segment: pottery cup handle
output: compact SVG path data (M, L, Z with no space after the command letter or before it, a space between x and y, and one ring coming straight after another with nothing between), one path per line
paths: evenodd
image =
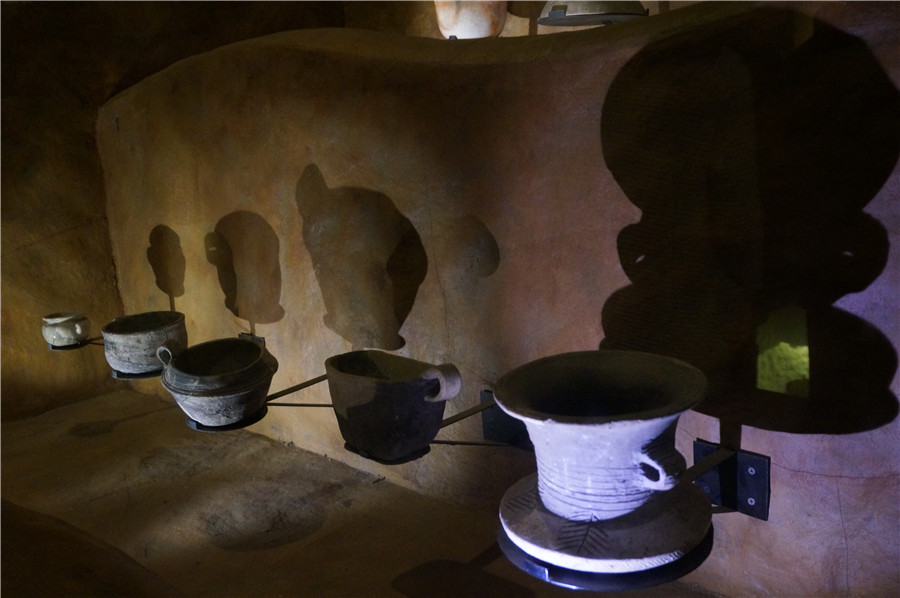
M655 470L658 474L658 478L653 480L643 475L640 476L641 482L644 487L651 490L662 491L671 490L677 483L677 479L674 474L667 471L661 464L645 453L641 452L637 454L639 463L646 465Z
M461 391L461 376L459 371L454 364L444 364L429 369L422 373L421 378L428 379L437 379L439 383L438 391L433 395L424 397L427 402L436 402L445 401L453 398Z
M157 348L157 356L164 366L168 367L171 361L173 356L172 352L170 348L167 344L163 344Z

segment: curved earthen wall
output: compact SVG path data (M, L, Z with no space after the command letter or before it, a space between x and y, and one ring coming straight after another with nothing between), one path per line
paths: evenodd
M898 11L894 5L850 9L826 4L761 10L745 4L688 9L636 24L560 35L451 42L345 30L293 31L231 45L183 61L129 89L102 107L96 127L108 198L107 211L120 292L127 313L169 308L172 292L157 284L159 270L184 272L175 307L186 314L191 344L253 330L280 361L274 391L323 374L325 358L358 347L379 347L432 363L454 362L464 375L463 392L449 407L450 414L478 404L479 391L514 366L548 354L606 346L641 348L688 358L709 373L713 389L709 402L681 420L678 443L687 456L694 437L735 443L773 458L770 521L717 515L714 553L689 579L729 595L881 595L898 585L897 355L898 219ZM529 455L513 449L436 444L424 458L402 466L382 466L346 451L330 410L273 408L255 430L463 504L496 503L507 486L534 466ZM758 327L773 313L792 305L804 313L810 375L784 392L762 391L756 376ZM443 431L444 440L480 439L480 422L474 417ZM329 402L321 384L304 391L303 402ZM161 238L181 252L147 252Z

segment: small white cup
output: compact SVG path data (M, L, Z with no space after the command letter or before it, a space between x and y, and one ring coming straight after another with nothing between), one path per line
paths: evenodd
M42 334L47 343L56 347L61 347L79 344L87 340L90 333L90 321L83 313L75 312L58 312L43 316Z

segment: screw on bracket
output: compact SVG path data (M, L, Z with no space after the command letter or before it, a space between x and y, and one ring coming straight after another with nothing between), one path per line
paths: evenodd
M705 493L713 504L731 509L762 520L768 520L770 488L770 457L741 450L734 451L730 456L718 445L699 439L694 442L694 463L697 464L717 451L726 457L708 469L699 469L704 473L698 473L695 482Z

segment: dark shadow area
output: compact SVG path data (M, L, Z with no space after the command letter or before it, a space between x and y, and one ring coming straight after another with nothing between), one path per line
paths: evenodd
M178 597L184 594L122 551L57 518L18 505L3 498L2 505L3 532L2 537L2 591L5 596L129 596L136 598Z
M493 561L504 556L496 542L468 563L442 559L427 562L417 566L394 579L391 585L393 589L409 598L457 598L461 596L489 596L493 598L530 598L535 595L533 591L516 583L482 570Z
M452 219L447 225L447 237L450 242L449 247L450 257L457 271L462 274L477 278L490 276L496 271L500 263L500 250L496 239L484 223L474 215L467 215Z
M253 333L255 323L275 323L283 318L285 309L280 305L281 291L281 276L279 256L279 240L274 230L260 215L247 211L236 211L220 219L214 231L205 237L206 259L217 268L220 285L225 295L225 305L235 316L248 320Z
M795 433L827 433L834 434L853 433L877 428L893 420L898 412L897 399L888 388L898 367L897 355L889 340L876 328L861 318L837 308L827 306L807 311L809 326L810 374L805 396L797 396L793 393L773 392L753 387L752 380L744 388L734 387L729 398L716 401L711 405L701 404L697 410L720 418L724 421Z
M234 1L210 1L202 4L186 3L164 3L139 11L132 9L135 20L142 18L149 23L142 28L156 34L148 40L146 34L129 39L129 44L138 47L140 51L135 52L129 68L117 83L110 96L120 93L150 75L163 69L181 58L200 54L234 42L288 30L346 26L344 16L343 3L319 3L283 4L278 2ZM155 25L161 32L150 29Z
M428 261L420 236L410 221L400 213L387 195L371 190L347 187L330 189L316 165L306 167L297 184L296 202L303 220L303 238L310 255L326 308L324 320L329 328L353 344L354 349L377 348L392 350L401 348L406 342L398 333L413 306L418 289L427 272Z
M696 410L735 424L796 433L848 433L873 429L894 420L898 411L897 399L888 388L897 367L897 349L872 325L831 305L842 296L866 289L885 269L889 238L882 224L862 211L882 187L900 157L900 96L863 41L812 18L786 10L765 8L730 20L691 30L645 47L628 62L611 85L602 113L602 144L607 165L630 201L642 209L641 221L622 230L617 241L621 263L632 284L614 293L603 307L604 348L642 350L680 358L702 369L710 379L710 395ZM757 329L771 314L788 306L799 306L808 332L808 387L795 394L757 390ZM872 300L897 301L894 296Z
M175 311L175 297L184 296L185 260L178 234L168 226L160 224L152 229L149 239L150 245L147 250L147 257L155 275L157 287L169 296L170 311Z

